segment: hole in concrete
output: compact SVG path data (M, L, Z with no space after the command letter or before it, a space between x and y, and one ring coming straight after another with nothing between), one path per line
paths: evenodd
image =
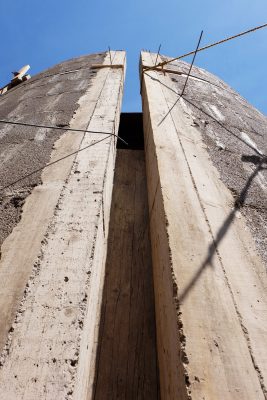
M160 398L158 372L156 338L156 332L151 252L149 236L149 226L144 150L133 150L118 149L117 153L110 220L106 272L103 295L99 336L97 354L97 360L93 399L98 400L123 399L137 399L156 400ZM130 135L125 132L124 138L129 140ZM128 121L135 118L131 115ZM138 146L135 141L134 146Z
M118 135L127 142L130 146L126 146L122 141L118 140L117 143L117 148L122 149L143 150L144 148L143 120L143 113L121 113L119 129Z

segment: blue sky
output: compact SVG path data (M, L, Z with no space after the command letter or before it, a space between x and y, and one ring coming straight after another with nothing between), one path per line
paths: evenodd
M126 86L123 105L123 111L139 111L141 107L139 88L138 66L140 50L145 49L156 52L160 43L162 47L162 55L177 56L195 48L201 30L204 29L203 45L267 22L267 0L226 0L222 1L210 0L195 1L163 0L101 0L96 1L84 0L31 0L17 1L0 0L0 11L1 19L0 30L1 44L0 87L11 79L10 72L19 68L25 64L31 64L30 73L33 75L64 60L81 55L107 50L108 46L114 49L125 49L127 53L127 69ZM267 29L265 29L198 54L195 64L206 69L222 78L261 111L267 115L267 103L266 99L267 87ZM190 62L192 58L184 59Z

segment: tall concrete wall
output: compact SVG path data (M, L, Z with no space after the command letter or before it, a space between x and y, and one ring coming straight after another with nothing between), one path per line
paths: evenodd
M182 62L173 62L165 67L168 71L157 69L144 71L144 67L155 65L157 55L143 52L141 56L141 69L145 149L149 202L152 255L154 276L157 334L161 395L163 399L195 399L217 400L264 399L267 395L267 379L266 262L266 156L267 119L218 78L194 66L183 97L178 98L183 89L190 64ZM167 57L159 57L158 62L165 61Z
M95 68L93 64L110 65L110 54L86 56L63 63L37 76L6 93L0 100L0 113L1 119L110 133L110 135L69 131L63 132L50 129L1 125L1 169L0 182L3 187L36 169L41 171L1 192L2 255L0 265L0 345L1 349L0 384L0 398L7 399L83 399L90 398L94 378L96 350L103 284L112 189L118 127L125 74L125 52L111 52L112 62L117 68ZM49 162L55 161L73 152L73 155L53 164L42 171L42 166Z
M142 132L138 132L138 141L118 152L116 163L116 145L125 72L125 52L111 52L112 67L109 54L97 54L68 61L50 69L13 89L0 98L0 119L40 125L54 125L64 130L0 124L0 155L2 166L0 173L1 227L0 294L0 399L89 399L124 398L213 400L266 399L267 348L266 301L266 149L267 120L223 82L205 71L194 66L183 97L179 98L190 66L183 62L169 63L165 70L153 69L142 74L142 90L144 133L144 152L142 148ZM141 68L155 65L157 55L143 52L141 56ZM134 126L127 117L121 126L122 133L136 135ZM64 128L82 129L69 132ZM150 279L153 270L154 288ZM168 60L159 56L158 61Z

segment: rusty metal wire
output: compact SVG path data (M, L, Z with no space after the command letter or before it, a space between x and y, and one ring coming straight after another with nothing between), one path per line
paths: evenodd
M5 186L0 188L0 193L21 181L35 174L36 173L45 169L52 165L53 165L69 157L79 153L84 150L89 148L103 141L112 136L114 135L110 134L104 138L102 139L101 139L75 151L64 156L37 169L32 171L29 173L12 182Z
M159 55L161 47L161 44L160 44L158 49L157 56L155 62L155 66L156 66Z
M183 95L184 95L185 89L187 85L190 74L196 57L196 55L198 51L203 34L203 30L202 30L200 35L196 49L194 53L194 56L191 63L186 79L181 93L176 101L166 114L162 119L159 125L162 123L175 106Z
M63 126L59 126L43 125L28 123L14 121L8 120L0 120L0 123L5 124L17 125L22 126L37 128L41 128L57 130L69 131L87 133L98 134L111 135L116 137L125 144L128 145L128 143L123 139L119 136L111 132L97 131L80 129L70 128Z
M199 48L203 33L203 31L202 29L198 42L197 47L194 53L193 59L190 66L188 74L186 78L186 80L182 91L181 96L182 97L185 91L186 86L188 82L189 77L194 63L196 56L197 53Z
M225 38L221 40L205 46L197 50L200 52L210 48L229 41L234 39L245 35L256 31L267 27L267 23L262 25L261 25L248 30L232 36ZM196 52L192 51L187 53L169 60L159 63L157 65L149 67L144 67L142 72L147 71L155 69L153 68L162 67L163 69L164 65L166 65L172 62L183 58L187 56L192 55Z

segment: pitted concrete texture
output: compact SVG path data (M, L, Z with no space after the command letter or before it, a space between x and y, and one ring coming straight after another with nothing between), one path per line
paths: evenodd
M248 216L245 210L253 205L264 205L265 193L265 143L257 140L259 135L266 135L266 118L256 111L232 90L215 77L196 68L192 69L192 75L188 80L184 96L179 97L185 85L189 64L177 63L169 65L165 74L160 68L145 73L142 88L144 115L144 127L153 268L161 398L241 400L241 398L262 400L266 399L267 365L264 351L267 346L266 304L266 272L264 264L257 254L253 239L247 226ZM157 55L142 51L141 66L154 66ZM259 227L262 237L266 236L264 223ZM236 193L235 197L229 189L231 181ZM254 125L249 122L251 118L258 120ZM244 210L245 219L239 211Z
M98 68L96 77L92 79L91 62L109 65L109 55L87 57L88 61L66 63L57 70L50 70L31 83L29 89L42 82L44 90L46 80L55 79L55 72L68 71L56 78L62 80L55 103L50 104L50 97L45 90L40 101L40 119L35 116L28 122L45 123L44 109L51 109L49 116L54 124L68 123L70 128L81 131L63 131L57 142L57 133L38 141L35 136L36 132L29 128L31 141L24 138L22 149L27 160L27 142L34 145L26 165L31 172L33 167L31 159L36 158L38 167L51 160L51 165L43 170L41 176L32 182L20 186L21 191L31 184L37 184L25 201L20 221L4 241L1 248L0 273L0 399L58 399L81 400L90 398L96 369L95 365L101 302L105 270L106 253L116 151L116 143L124 82L125 53L121 51L111 51L115 63L123 68ZM64 80L72 75L72 91L65 93ZM25 166L14 157L13 165L22 171ZM57 119L57 111L65 111L64 118L69 117L64 121ZM74 79L73 70L81 66L85 68L78 71L80 79ZM25 104L31 100L25 90ZM102 131L115 133L102 136ZM76 89L82 82L84 89ZM88 128L92 133L84 133ZM42 102L48 97L47 103Z
M30 80L16 87L0 97L0 119L35 124L68 127L69 123L79 106L78 102L90 85L90 82L98 71L90 68L93 63L103 63L105 52L72 59L57 65L35 76ZM0 188L6 186L20 178L45 165L49 160L55 142L65 131L58 130L10 125L0 123L0 160L1 164L0 177ZM7 189L0 192L0 246L20 219L22 207L26 197L31 193L32 188L41 182L41 170L30 177Z
M183 107L185 113L190 114L194 120L194 124L201 132L211 159L218 170L222 180L231 191L235 201L239 204L241 213L246 217L248 225L255 240L256 246L266 265L267 263L267 161L262 161L261 154L267 154L267 118L252 106L243 98L221 80L203 69L193 66L191 76L188 81L183 98L179 100ZM167 65L168 68L177 70L183 73L182 75L170 75L174 83L172 87L178 94L182 91L189 68L189 64L182 61L176 61Z

